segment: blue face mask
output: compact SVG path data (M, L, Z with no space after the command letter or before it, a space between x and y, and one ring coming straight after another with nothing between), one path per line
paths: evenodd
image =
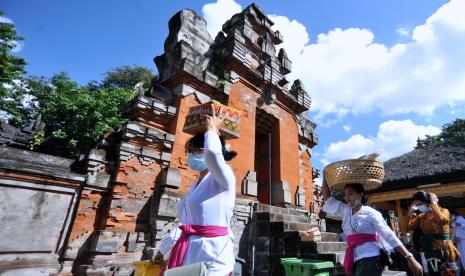
M417 210L423 213L426 213L430 211L431 209L425 204L417 206Z
M189 167L194 170L198 171L202 171L206 169L207 168L206 165L203 154L189 153L187 162Z

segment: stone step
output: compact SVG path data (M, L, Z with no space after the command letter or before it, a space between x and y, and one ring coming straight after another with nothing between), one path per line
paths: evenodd
M323 242L305 241L301 241L299 245L301 254L302 253L316 253L320 254L345 251L346 247L346 242Z
M303 209L290 208L286 208L258 203L254 204L254 211L257 212L267 212L275 214L291 215L302 216L307 216L308 218L309 213L307 210Z
M338 266L342 266L343 268L344 264L345 251L340 251L342 252L338 252L328 253L330 254L334 254L335 258L334 263Z
M311 218L303 215L289 215L276 213L264 212L258 211L260 212L254 212L254 216L256 216L257 221L266 221L273 222L282 221L287 222L308 223L312 223Z
M338 233L328 232L321 232L321 241L325 241L328 242L332 241L337 242L339 241L339 235Z
M324 242L339 242L339 235L337 233L327 232L321 232L321 241ZM292 233L297 231L286 231L284 232L288 232ZM299 235L299 240L303 241L302 240Z
M309 223L290 222L278 221L274 221L276 222L271 222L269 223L271 230L272 228L271 232L275 234L279 234L280 232L289 231L306 231L314 227L320 228L321 226Z

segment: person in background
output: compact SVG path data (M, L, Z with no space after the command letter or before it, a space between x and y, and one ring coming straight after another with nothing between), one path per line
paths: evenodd
M457 244L457 248L460 254L461 271L463 275L464 274L465 266L465 218L461 215L454 209L452 209L451 211L450 209L451 219L451 224L453 231L453 236L452 240Z
M409 212L407 216L409 230L413 230L420 227L424 234L420 238L422 250L426 252L432 252L435 250L443 250L445 255L445 262L441 263L439 271L450 271L457 275L458 275L458 268L455 262L459 255L459 253L449 237L449 226L450 218L449 211L440 207L438 204L438 199L436 195L431 193L427 193L423 191L417 191L412 198L413 202L409 209Z
M419 225L413 230L412 239L413 247L416 252L424 251L423 250L421 240L421 238L424 234L420 226Z
M403 245L378 211L366 205L367 200L364 194L364 188L362 184L355 183L346 185L344 189L344 198L346 203L338 200L331 196L330 188L323 177L322 191L325 202L323 209L325 212L343 216L342 227L347 240L347 246L344 264L346 274L357 276L369 274L372 276L382 275L384 268L381 257L383 246L380 237L407 260L408 266L413 275L422 275L422 266L414 259L412 254Z

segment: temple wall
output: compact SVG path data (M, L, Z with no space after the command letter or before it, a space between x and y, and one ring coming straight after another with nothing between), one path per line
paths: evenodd
M184 97L180 97L176 99L176 104L177 112L176 117L173 121L173 134L176 136L173 144L172 159L170 165L170 167L179 169L181 182L179 188L172 190L182 195L186 194L189 190L191 186L197 182L200 174L199 172L191 169L187 166L187 153L185 149L185 145L192 136L182 131L183 126L190 107L195 106L200 104L200 102L194 93Z
M285 194L286 202L290 203L295 205L295 196L300 180L298 146L298 136L297 125L292 115L284 110L279 110L280 119L279 123L280 159L280 176ZM287 191L285 191L284 182L289 186L289 190L290 202L288 202L287 195Z
M68 240L68 234L73 225L73 220L79 201L80 192L85 179L83 175L76 174L71 171L72 160L8 147L0 147L0 226L0 237L2 241L0 245L0 274L7 272L16 275L22 275L30 273L47 275L58 272L62 269L58 258L66 248Z
M255 170L254 166L255 154L255 111L257 94L251 89L241 82L232 84L229 96L228 106L232 107L241 111L240 138L227 141L226 143L230 144L232 149L238 152L238 156L229 162L229 163L233 170L236 178L236 191L239 196L245 196L246 192L243 187L242 182L246 177L247 173Z
M298 186L303 188L305 191L305 203L302 205L308 210L313 211L311 206L313 205L314 194L313 193L314 189L313 182L313 168L311 160L311 154L306 150L300 153L299 159L299 163L301 162L299 167L299 171L300 177ZM298 195L296 195L296 202Z

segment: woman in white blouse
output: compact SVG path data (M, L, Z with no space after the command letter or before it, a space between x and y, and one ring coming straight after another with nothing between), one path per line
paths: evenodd
M233 251L234 245L232 232L229 227L232 219L236 193L236 180L232 170L225 162L235 157L237 152L227 150L223 138L219 136L218 126L222 122L219 118L207 116L208 131L197 135L190 139L186 145L188 153L188 165L191 169L200 171L200 177L198 182L194 184L188 193L177 205L177 210L180 215L180 228L182 233L172 250L167 268L171 268L203 262L207 265L208 275L216 275L223 276L228 275L233 271L235 260Z
M453 236L452 240L456 241L458 251L460 252L460 261L459 263L458 261L459 267L461 263L461 271L465 271L465 218L454 209L452 209L451 211L450 209L451 219L451 226L453 230Z
M384 267L381 261L381 251L383 247L381 239L407 259L409 268L414 275L422 275L422 266L414 259L412 254L406 249L386 222L379 211L365 205L367 202L362 184L349 184L344 187L344 198L346 203L339 201L333 197L325 180L323 180L322 194L325 201L323 209L324 212L338 215L343 217L342 226L343 231L347 238L347 247L344 266L347 274L356 276L370 274L370 276L381 275Z

